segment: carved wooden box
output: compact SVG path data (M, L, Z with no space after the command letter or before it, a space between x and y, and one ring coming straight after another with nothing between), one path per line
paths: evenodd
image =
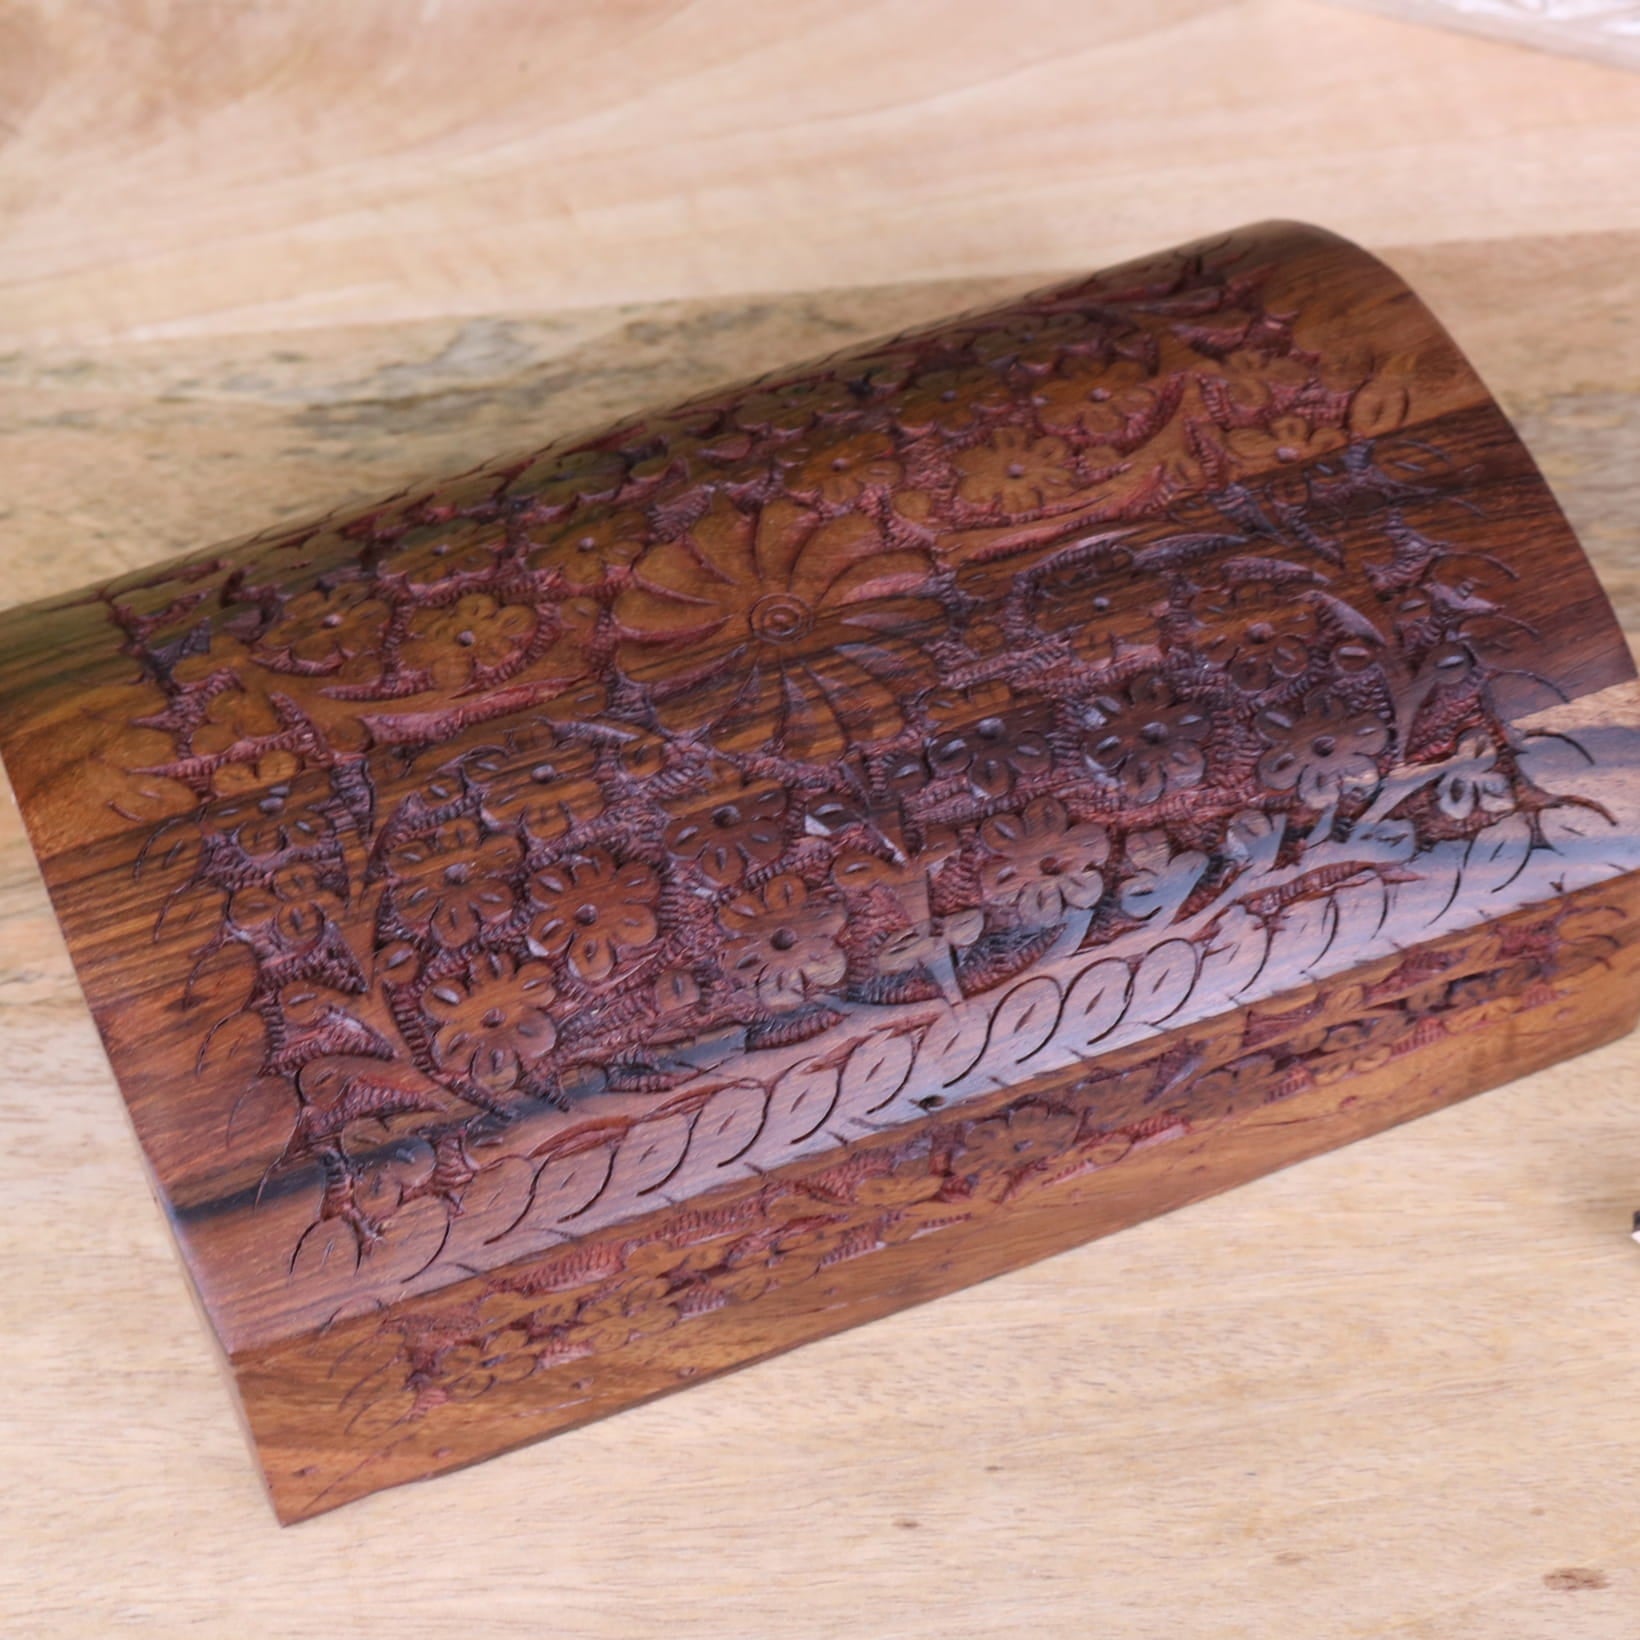
M202 1306L229 1360L280 1517L288 1520L530 1440L1126 1225L1621 1034L1640 1008L1640 693L1607 601L1524 448L1439 325L1386 267L1319 230L1271 225L1184 249L405 493L365 511L259 537L0 618L0 743L69 944Z

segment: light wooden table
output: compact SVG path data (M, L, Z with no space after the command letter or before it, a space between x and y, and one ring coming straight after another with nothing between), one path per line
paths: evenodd
M141 5L0 7L0 598L28 598L613 412L1017 287L1019 270L1090 264L1261 213L1311 214L1384 247L1445 316L1523 426L1637 633L1640 620L1640 78L1302 4L673 6ZM1631 1041L1040 1266L434 1484L382 1495L287 1533L272 1525L6 794L0 805L0 1340L0 1635L745 1637L1173 1637L1631 1640L1640 1629L1640 1256L1624 1235L1640 1194L1640 1042ZM736 298L960 269L963 282Z

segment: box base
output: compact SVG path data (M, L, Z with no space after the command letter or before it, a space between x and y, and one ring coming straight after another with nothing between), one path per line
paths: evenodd
M1153 1038L1081 1075L1061 1072L861 1146L842 1163L817 1169L799 1164L545 1255L233 1364L279 1519L296 1522L382 1488L445 1472L1035 1261L1444 1106L1626 1034L1640 1014L1640 878L1629 876L1387 958L1307 990Z

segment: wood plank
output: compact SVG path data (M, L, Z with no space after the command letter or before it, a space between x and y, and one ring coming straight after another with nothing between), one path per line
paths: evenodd
M763 9L744 0L406 6L393 0L355 0L343 25L317 0L253 8L129 0L88 9L33 0L7 8L0 70L7 247L0 287L0 343L201 335L963 275L1088 268L1273 213L1312 218L1375 245L1640 229L1640 109L1623 72L1297 0L1105 0L1093 7L1024 0L1001 16L980 0L804 0Z

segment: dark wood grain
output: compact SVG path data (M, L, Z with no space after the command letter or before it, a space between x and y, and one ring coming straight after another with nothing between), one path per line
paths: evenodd
M283 1519L487 1454L1115 1228L1610 1037L1632 1024L1640 795L1633 669L1606 599L1527 453L1438 324L1384 266L1319 231L1277 225L1178 251L410 491L369 509L207 552L0 620L0 741L77 966L206 1312L232 1362Z

